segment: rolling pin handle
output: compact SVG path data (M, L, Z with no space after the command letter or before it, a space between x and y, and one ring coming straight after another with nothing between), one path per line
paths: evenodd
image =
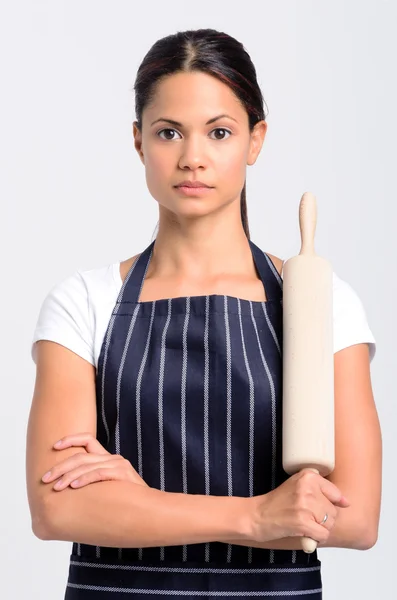
M302 536L302 548L304 552L309 554L314 552L316 550L318 542L308 537L304 536L303 538ZM313 468L312 471L318 474L320 474L318 470Z
M317 204L315 196L309 192L305 192L301 199L299 207L299 224L301 235L301 246L300 255L311 256L315 256L314 242L317 219Z

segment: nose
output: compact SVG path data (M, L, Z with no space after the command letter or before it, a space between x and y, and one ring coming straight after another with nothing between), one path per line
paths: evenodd
M205 167L207 162L205 147L205 142L197 137L192 136L188 139L185 139L181 145L182 149L179 161L179 168L184 169L188 168L191 169L196 169L200 167Z

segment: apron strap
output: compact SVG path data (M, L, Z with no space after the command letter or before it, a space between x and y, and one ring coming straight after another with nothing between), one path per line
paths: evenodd
M249 241L252 252L254 261L265 290L267 300L281 300L282 296L282 279L275 266L267 254L263 251L251 241Z
M134 303L138 302L148 266L153 252L154 240L137 258L131 267L125 279L119 294L118 303ZM251 241L249 242L255 265L265 290L267 300L280 300L282 296L282 279L273 263L266 253L263 251Z
M118 300L117 301L121 303L134 303L138 302L148 266L150 261L155 241L155 239L137 258L131 267L125 279L119 294Z

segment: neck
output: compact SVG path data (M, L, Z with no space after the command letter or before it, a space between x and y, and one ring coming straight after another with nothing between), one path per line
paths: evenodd
M155 243L148 276L169 277L179 277L188 279L207 278L216 277L220 275L255 275L255 268L249 243L243 228L240 215L232 211L217 218L212 215L196 219L173 220L160 212L159 230Z

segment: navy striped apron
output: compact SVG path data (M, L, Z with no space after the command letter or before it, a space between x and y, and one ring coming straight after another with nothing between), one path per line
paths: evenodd
M267 302L251 301L225 295L196 296L140 302L140 294L155 241L134 261L122 286L108 325L99 358L96 380L97 404L97 438L108 451L126 457L149 486L169 492L249 497L269 492L288 478L282 467L281 453L282 395L282 281L270 257L249 240L256 269L265 287ZM296 596L316 600L322 599L321 565L316 552L308 555L302 551L270 550L215 542L150 548L114 548L94 546L73 542L65 599L70 600L153 598L172 596L211 598Z

